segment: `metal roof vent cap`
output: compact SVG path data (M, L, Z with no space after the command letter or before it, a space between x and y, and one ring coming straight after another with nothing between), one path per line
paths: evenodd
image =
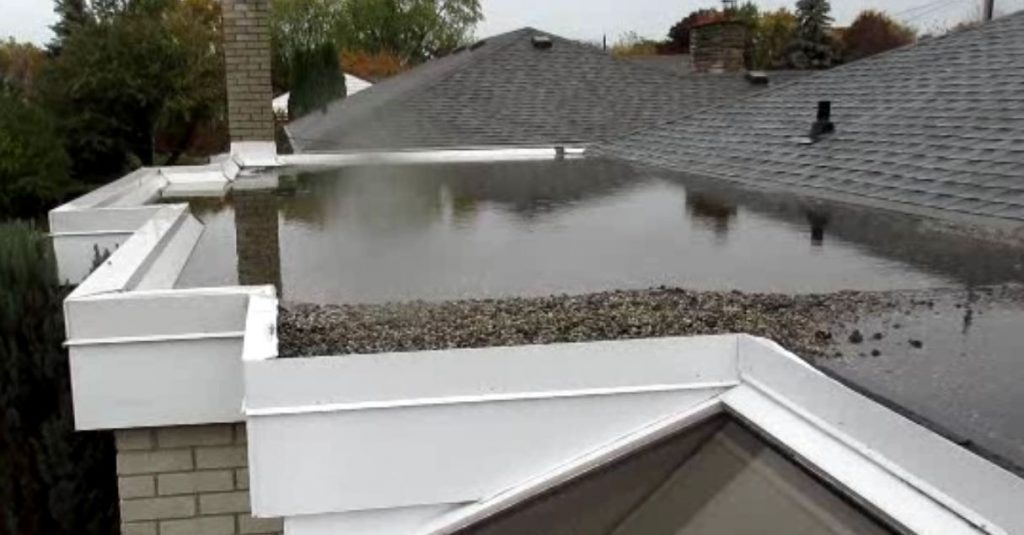
M544 35L534 35L531 39L532 44L534 48L541 50L547 50L553 48L553 42L550 36Z
M770 83L770 79L768 75L765 71L746 71L745 77L748 82L753 85L762 85L766 86Z

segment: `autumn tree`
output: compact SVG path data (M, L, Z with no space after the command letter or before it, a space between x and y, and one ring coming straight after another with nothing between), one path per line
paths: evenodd
M344 5L343 27L340 41L341 49L362 51L372 53L387 52L397 55L405 64L416 64L448 53L472 40L475 27L483 18L483 12L479 0L410 0L399 2L392 0L345 0Z
M78 26L60 41L61 52L45 68L40 79L40 90L43 101L59 120L68 153L73 161L74 176L88 181L104 181L136 166L157 164L156 139L161 132L184 136L169 156L172 163L187 144L187 139L195 126L220 114L225 106L219 8L217 0L95 0L89 4L86 22Z
M873 10L866 10L861 12L850 26L842 34L845 55L844 59L849 61L863 58L912 43L916 37L916 32L909 27L893 19L884 13Z
M723 20L725 16L722 12L716 9L699 9L689 14L670 28L668 36L668 43L662 48L662 52L672 54L684 54L689 53L690 47L690 34L693 28L700 25Z
M789 61L792 67L806 69L830 68L837 60L835 49L835 44L831 36L831 24L833 20L830 14L831 8L829 0L798 0L796 16L797 22L795 38L790 46Z
M784 7L777 10L761 14L753 33L753 51L751 62L753 67L759 69L775 69L787 67L787 51L794 38L797 25L797 21L795 15Z
M11 39L6 42L0 42L0 88L16 92L24 96L31 96L34 83L43 66L45 59L44 51L29 43L19 43Z

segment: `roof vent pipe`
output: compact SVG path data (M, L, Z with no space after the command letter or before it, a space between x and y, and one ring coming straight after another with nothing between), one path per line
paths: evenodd
M822 137L835 132L835 127L831 120L831 101L819 101L817 108L817 119L812 125L809 136L812 141L816 141Z
M533 47L540 50L544 50L551 49L553 45L553 41L549 36L545 35L534 35L531 40Z

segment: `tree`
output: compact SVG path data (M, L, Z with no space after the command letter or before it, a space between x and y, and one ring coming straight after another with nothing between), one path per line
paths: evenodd
M11 39L6 42L0 42L0 91L5 90L14 91L21 95L28 97L32 95L34 83L45 61L45 53L30 43L19 43Z
M447 54L472 40L475 25L484 19L480 0L347 0L344 4L343 28L339 41L341 50L352 50L374 53L386 52L394 54L405 64L415 64Z
M63 39L60 52L43 71L40 86L43 100L60 120L67 150L73 161L74 176L91 181L103 181L140 164L151 165L156 162L155 140L159 132L176 132L187 138L194 125L215 116L225 106L218 8L214 0L94 0L90 5L89 20Z
M329 103L346 95L345 79L340 67L337 50L332 43L327 42L312 50L296 50L292 58L292 72L291 94L289 100L289 118L293 120L316 110L324 109Z
M0 90L0 221L13 217L26 218L38 216L62 199L71 186L68 176L68 159L51 119L43 110L33 106L13 92Z
M794 39L797 25L796 17L788 10L784 8L762 14L753 33L753 51L751 63L755 69L775 69L787 66L787 50Z
M64 337L62 305L68 289L58 286L51 244L45 235L24 224L0 224L0 460L0 534L115 535L118 531L117 496L114 446L108 433L82 433L74 431L68 359L63 343Z
M916 32L907 26L896 21L882 12L871 10L865 10L860 13L851 25L842 34L845 55L843 59L850 61L859 59L912 43L916 37Z
M402 73L406 68L396 55L386 52L368 53L356 51L343 51L341 55L341 61L343 72L374 82Z
M78 28L87 23L90 19L86 0L55 0L55 5L54 10L59 20L52 26L55 36L53 40L48 46L49 51L55 55L59 54L62 49L64 41L70 34Z
M692 12L670 28L668 36L668 42L662 50L663 53L676 54L682 54L689 53L690 47L690 33L693 28L700 25L724 20L725 16L722 12L716 9L700 9Z
M829 68L837 61L833 40L830 34L831 24L833 20L830 14L831 7L828 0L798 0L796 17L797 21L796 36L790 48L789 58L791 66L802 69L813 68Z
M631 57L657 55L660 43L644 38L635 32L628 32L621 35L617 41L611 46L611 54L616 57Z

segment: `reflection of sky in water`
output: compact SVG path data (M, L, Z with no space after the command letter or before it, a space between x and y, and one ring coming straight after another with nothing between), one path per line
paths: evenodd
M196 214L208 227L178 285L187 286L227 285L237 280L238 251L248 248L240 263L254 273L278 268L285 300L313 302L369 302L569 293L669 285L700 289L735 289L748 291L819 292L847 289L905 289L954 285L963 277L942 268L943 259L916 258L915 245L900 248L858 235L844 236L844 228L860 232L869 227L825 212L768 209L725 192L691 187L674 177L656 177L604 162L548 162L522 164L400 167L347 169L298 180L293 191L242 203L239 198L219 206L196 206ZM274 231L280 235L280 258L252 259L252 244L271 244ZM278 222L266 211L248 205L276 203ZM235 225L245 230L246 241L236 241Z

